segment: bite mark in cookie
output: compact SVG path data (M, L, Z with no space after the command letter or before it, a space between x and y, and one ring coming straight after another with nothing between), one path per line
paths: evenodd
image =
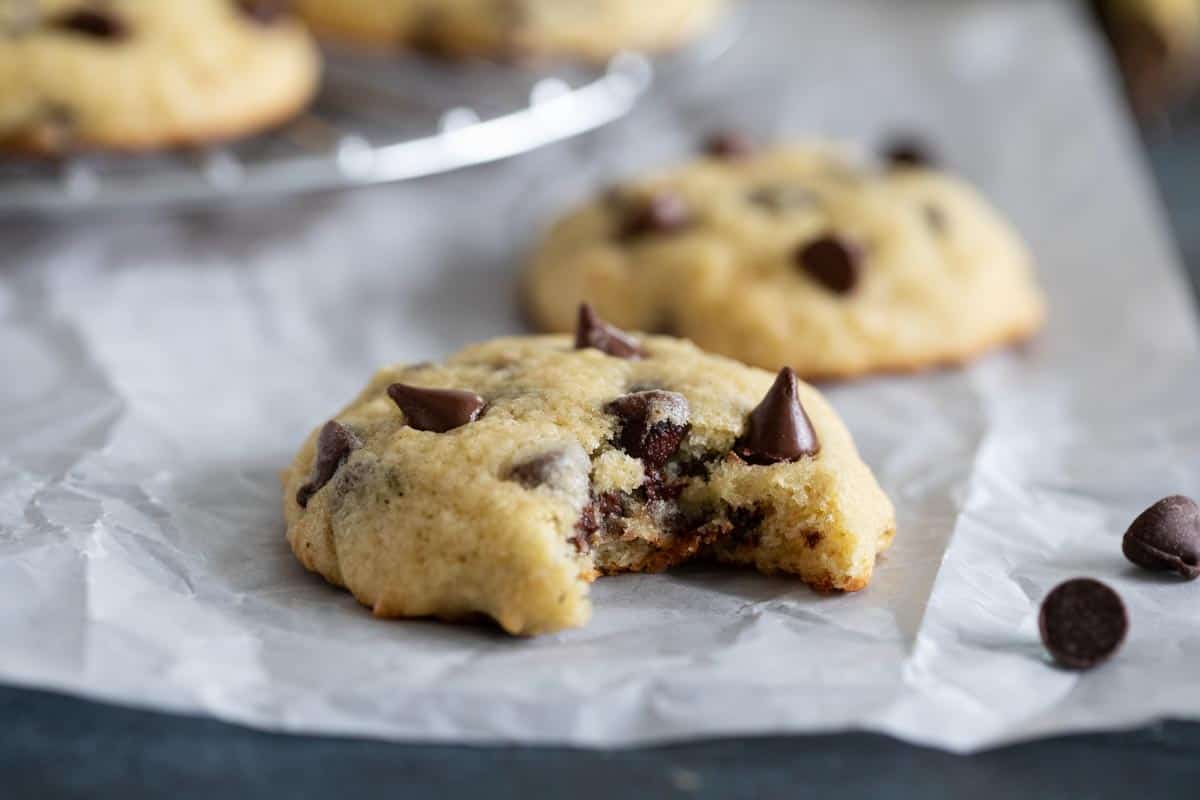
M286 477L288 538L302 563L348 589L380 616L489 614L512 633L532 634L581 624L587 617L586 583L601 575L662 570L690 559L705 558L791 575L821 590L855 590L867 585L877 554L889 544L894 528L893 512L836 415L820 396L788 371L776 376L705 354L686 342L658 336L639 336L643 358L598 357L563 337L517 337L471 347L440 365L384 369L361 396L303 450ZM335 488L328 503L300 503L327 481ZM411 386L414 375L437 386L470 386L472 391ZM451 433L447 435L417 435L412 429Z

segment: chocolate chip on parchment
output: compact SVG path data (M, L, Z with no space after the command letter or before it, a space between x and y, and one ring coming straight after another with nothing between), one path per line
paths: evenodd
M593 348L614 357L633 360L641 358L644 354L638 342L625 332L601 319L594 311L590 305L584 302L579 308L575 341L575 349Z
M1123 554L1134 564L1155 571L1173 571L1189 581L1200 577L1200 505L1186 496L1174 495L1159 500L1143 512L1134 520L1125 534L1122 543Z
M484 412L486 405L485 399L472 392L460 390L423 388L394 382L387 389L388 395L404 413L408 425L414 429L442 433L475 421Z
M360 441L349 428L332 419L323 426L317 440L317 452L312 472L308 481L297 490L296 501L302 507L306 507L312 496L329 482L351 452L361 446Z
M933 166L936 162L931 150L925 141L913 135L896 136L886 144L883 150L883 155L890 166L897 167L926 167Z
M774 383L760 404L750 413L746 431L734 446L734 453L747 462L756 465L768 465L783 462L793 462L807 456L816 455L820 450L819 440L800 401L796 373L789 367L785 367L778 374Z
M624 452L653 466L661 466L677 451L690 426L690 409L687 399L681 394L659 390L649 390L622 395L606 405L605 411L618 417L622 423L617 442Z
M795 258L800 267L815 280L831 291L840 294L847 294L857 286L860 276L862 257L862 250L855 242L834 234L829 234L804 245L797 252Z
M1108 659L1120 648L1128 629L1128 616L1123 602L1116 592L1101 582L1088 578L1078 578L1064 582L1052 590L1042 602L1039 617L1039 629L1042 640L1050 655L1062 666L1073 669L1089 669Z
M237 5L239 9L247 18L261 25L269 25L288 15L291 9L289 0L237 0Z
M756 147L752 139L742 132L729 130L717 132L709 137L704 144L704 150L706 154L714 158L725 160L736 160L748 157L754 154Z
M633 202L626 210L621 229L621 237L625 239L636 239L644 236L675 233L689 225L692 220L691 210L685 199L675 192L667 190L660 190L646 198Z
M98 39L114 41L124 39L129 33L127 26L112 11L98 8L81 8L76 10L66 12L52 19L50 24L55 29L87 36Z

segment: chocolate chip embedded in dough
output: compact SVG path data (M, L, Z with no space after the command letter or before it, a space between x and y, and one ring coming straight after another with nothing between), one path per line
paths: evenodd
M819 238L803 246L797 251L796 260L800 267L811 277L823 286L836 294L846 294L854 290L860 279L862 256L862 250L855 242L840 236L831 234Z
M442 433L465 425L478 419L486 408L486 401L477 394L468 391L451 389L432 389L396 383L389 386L387 390L388 395L404 413L407 425L418 430Z
M617 416L621 423L618 439L618 443L623 451L636 458L641 459L651 466L661 466L677 451L690 426L690 409L687 399L681 394L659 390L649 390L624 395L615 399L605 407L606 411Z
M816 455L820 449L819 440L800 401L796 374L789 366L780 371L774 383L762 401L749 415L746 431L735 445L734 452L746 462L761 466L784 462L794 462L808 456Z
M236 4L240 11L250 20L260 25L270 25L287 16L291 10L291 3L287 0L237 0Z
M687 227L692 221L692 213L689 205L683 197L673 191L661 190L645 198L634 202L626 209L620 235L624 239L637 239L649 236L673 234Z
M708 138L704 147L705 153L714 158L733 161L746 158L754 154L757 149L752 139L744 133L730 130L718 132Z
M932 154L932 150L924 140L912 135L894 137L884 148L883 156L891 167L927 167L935 165L937 160Z
M349 428L336 421L331 420L324 425L317 439L317 452L310 479L297 490L296 501L302 507L306 507L312 496L331 480L351 452L361 446L360 441Z
M506 479L513 481L528 489L545 488L586 497L591 464L587 454L579 444L572 442L521 457L509 466L505 475Z
M575 342L575 349L593 348L614 357L626 359L639 359L645 354L636 340L625 332L601 319L588 303L583 303L579 308Z
M57 30L78 34L101 40L116 41L126 38L129 34L128 26L110 9L92 8L81 8L76 10L66 12L51 19L50 25Z

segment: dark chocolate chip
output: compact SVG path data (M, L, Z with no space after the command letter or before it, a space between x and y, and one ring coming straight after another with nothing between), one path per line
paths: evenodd
M589 304L585 303L579 307L575 341L575 349L593 348L614 357L633 360L640 359L644 354L638 342L625 332L599 318Z
M1189 581L1200 577L1200 506L1188 497L1174 495L1159 500L1139 515L1132 523L1123 538L1122 549L1126 557L1135 564L1153 571L1173 571Z
M692 220L690 207L684 198L674 192L663 190L632 204L627 208L621 230L621 236L625 239L634 239L646 236L676 233L689 225Z
M127 26L112 11L98 8L83 8L61 14L51 21L51 26L59 30L75 33L98 39L114 41L124 39L129 33Z
M752 139L746 134L736 131L723 131L710 136L705 143L704 150L709 156L724 160L736 160L746 158L755 153L756 147Z
M747 194L746 199L751 204L773 212L781 212L795 210L812 206L816 201L815 195L806 187L794 184L775 184L756 188Z
M388 395L404 413L407 425L418 430L443 433L474 421L485 411L486 403L482 397L470 391L425 388L398 383L389 386L387 390Z
M804 457L816 455L820 450L819 440L800 401L796 374L789 366L779 372L774 383L762 401L749 415L746 432L735 445L734 452L741 458L751 464L762 465L797 461Z
M603 531L607 533L618 529L625 514L624 500L618 492L606 492L594 497L585 505L577 522L572 540L579 551L585 552L592 547L599 532Z
M513 463L508 469L506 477L529 489L542 487L586 495L591 464L588 456L581 446L576 443L566 445L525 457Z
M918 137L906 135L894 138L884 147L883 156L892 167L926 167L933 166L936 162L928 145Z
M1128 629L1128 618L1124 604L1115 591L1099 581L1088 578L1078 578L1064 582L1051 591L1042 602L1039 617L1039 628L1042 640L1049 653L1062 666L1073 669L1089 669L1108 659L1120 648Z
M291 9L289 0L237 0L237 6L245 16L254 22L263 25L269 25L288 15Z
M809 275L828 289L838 294L847 294L857 286L860 276L862 257L861 248L854 242L839 236L831 234L822 237L803 246L796 253L796 261Z
M296 501L302 507L306 507L312 496L331 480L339 468L353 450L361 446L359 440L350 429L336 421L331 420L323 426L317 440L317 451L312 472L308 481L297 490Z
M937 233L944 233L948 227L948 220L946 214L940 207L930 204L924 206L924 215L926 222L931 229Z
M661 466L676 452L690 427L690 411L687 399L678 393L656 390L650 390L623 395L610 402L605 408L606 412L616 415L622 423L617 442L623 451L656 467Z

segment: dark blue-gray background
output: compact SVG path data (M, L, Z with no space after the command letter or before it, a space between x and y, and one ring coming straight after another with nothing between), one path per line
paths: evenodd
M610 752L546 748L428 746L269 734L209 720L132 710L40 692L0 687L0 797L288 797L486 797L491 799L565 796L574 798L715 797L957 798L970 795L976 800L1014 796L1079 798L1200 797L1200 724L1171 722L1132 732L1068 737L1014 746L966 758L912 746L882 736L859 734L738 739ZM1200 113L1177 118L1174 130L1150 136L1147 151L1194 287L1200 286Z

